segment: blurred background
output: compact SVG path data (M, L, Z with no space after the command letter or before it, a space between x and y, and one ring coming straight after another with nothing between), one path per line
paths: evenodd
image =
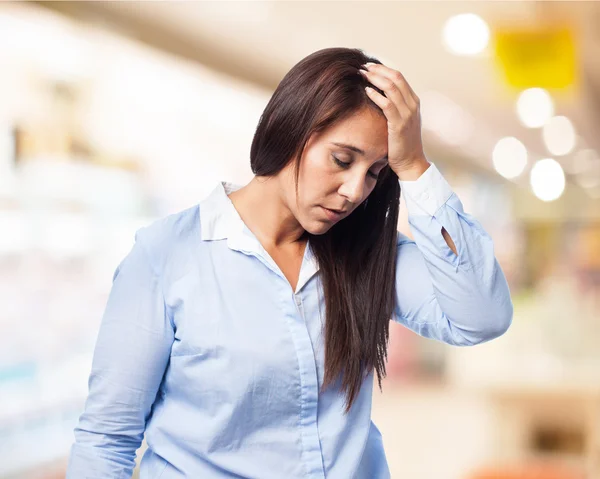
M85 400L94 344L115 267L133 244L134 232L154 219L200 202L221 179L244 184L250 180L249 148L258 119L276 85L294 64L317 49L334 46L359 47L404 74L422 100L423 135L427 155L445 175L469 212L477 217L494 239L498 259L509 280L515 306L513 326L501 339L471 348L457 348L422 338L393 323L384 393L375 392L373 418L381 430L393 479L600 479L600 3L594 2L93 2L0 2L0 303L0 479L63 478L74 427ZM410 236L404 209L398 228Z

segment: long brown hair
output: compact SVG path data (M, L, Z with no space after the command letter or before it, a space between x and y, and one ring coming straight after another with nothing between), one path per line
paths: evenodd
M395 303L395 275L398 213L401 189L397 177L387 165L379 175L376 186L367 199L348 216L322 235L307 235L319 266L326 307L325 336L325 369L323 388L332 384L342 374L341 389L346 395L346 412L350 409L359 392L363 380L375 369L380 389L385 372L389 334L389 323ZM251 169L256 176L274 176L291 161L296 161L296 185L302 153L311 135L320 132L367 106L383 115L382 110L365 94L364 87L369 83L357 71L365 62L382 63L359 49L343 48L327 48L313 53L300 61L286 74L270 99L259 121L251 147ZM384 93L373 85L369 85L377 91Z

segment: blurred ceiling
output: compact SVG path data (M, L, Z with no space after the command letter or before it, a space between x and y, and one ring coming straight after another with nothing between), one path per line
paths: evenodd
M492 28L505 25L528 26L550 23L571 24L577 33L580 61L580 77L576 87L555 96L556 113L570 117L585 145L600 151L600 137L595 131L600 123L600 2L494 2L482 1L460 2L443 1L383 2L315 2L309 1L229 2L102 2L88 1L84 2L36 2L39 4L83 21L95 23L153 46L273 90L285 73L300 59L318 49L331 46L352 46L361 48L387 64L403 72L418 94L431 90L442 92L474 117L477 125L476 148L471 159L477 167L492 170L490 154L495 142L503 136L516 136L527 146L532 161L547 156L539 129L530 130L520 125L515 112L515 102L519 91L506 85L490 53L474 57L458 57L447 52L442 45L441 32L445 21L456 13L473 12L481 16ZM568 173L569 156L560 159ZM522 175L518 182L526 184L528 175Z

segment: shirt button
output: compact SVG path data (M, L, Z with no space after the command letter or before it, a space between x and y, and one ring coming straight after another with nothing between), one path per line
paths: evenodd
M422 199L428 200L429 198L429 194L428 192L424 192L422 196L424 198Z

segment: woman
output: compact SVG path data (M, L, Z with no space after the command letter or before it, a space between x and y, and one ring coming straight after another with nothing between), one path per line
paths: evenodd
M77 427L67 478L125 479L131 476L135 454L145 432L148 446L140 466L141 479L208 478L389 478L380 433L370 419L374 371L380 384L384 373L390 317L421 335L461 347L494 339L506 331L512 321L512 306L506 280L494 256L492 241L476 220L464 213L461 203L437 169L423 154L418 98L400 73L355 49L333 48L315 52L293 67L278 86L260 120L251 148L251 164L255 177L244 188L222 182L201 204L160 220L137 232L135 245L116 270L96 346L86 406ZM406 200L414 242L396 231L401 186Z

